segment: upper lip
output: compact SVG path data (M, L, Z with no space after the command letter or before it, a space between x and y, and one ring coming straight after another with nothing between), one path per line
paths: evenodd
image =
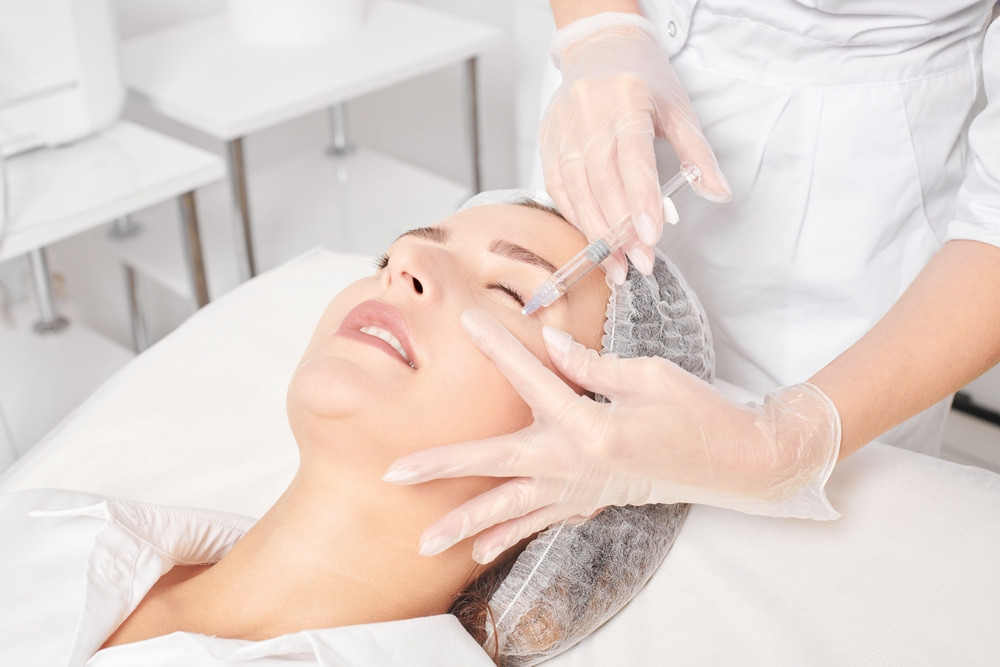
M406 321L401 311L396 307L381 301L369 300L359 304L348 313L342 322L340 330L360 331L362 328L374 326L388 331L399 343L405 352L411 366L416 369L419 365L410 337Z

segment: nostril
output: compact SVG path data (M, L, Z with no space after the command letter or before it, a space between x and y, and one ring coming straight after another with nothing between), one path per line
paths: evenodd
M415 291L419 294L423 294L423 287L421 283L417 278L412 278Z

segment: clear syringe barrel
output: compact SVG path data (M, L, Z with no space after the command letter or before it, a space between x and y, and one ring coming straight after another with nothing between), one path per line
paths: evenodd
M549 279L538 288L523 310L523 314L529 314L541 307L547 307L585 276L612 253L624 245L635 233L630 215L622 219L600 238L592 242L553 274ZM695 164L684 162L678 173L661 187L661 195L669 199L689 184L700 180L700 171Z

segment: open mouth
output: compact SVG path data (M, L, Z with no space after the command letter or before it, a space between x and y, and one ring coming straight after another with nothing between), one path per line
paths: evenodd
M337 334L363 342L381 349L387 354L398 358L410 368L416 370L419 365L419 355L415 355L405 318L397 307L379 300L368 300L359 304L347 314L342 322Z
M402 358L411 368L416 368L400 342L391 332L378 326L369 325L359 328L360 332L377 338L389 344Z

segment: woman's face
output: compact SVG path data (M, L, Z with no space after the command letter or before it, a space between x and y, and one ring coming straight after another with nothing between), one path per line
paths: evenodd
M609 291L601 271L594 271L564 297L529 317L520 314L524 303L553 270L581 250L587 241L577 229L551 213L519 205L480 206L459 212L435 226L406 233L391 246L374 275L355 282L338 294L326 309L291 382L288 398L289 419L305 461L312 448L354 458L359 464L370 464L379 476L398 457L418 449L506 434L531 424L531 412L494 364L472 343L460 324L460 313L471 308L483 309L498 320L548 367L552 368L540 336L543 323L559 327L587 346L599 349Z

